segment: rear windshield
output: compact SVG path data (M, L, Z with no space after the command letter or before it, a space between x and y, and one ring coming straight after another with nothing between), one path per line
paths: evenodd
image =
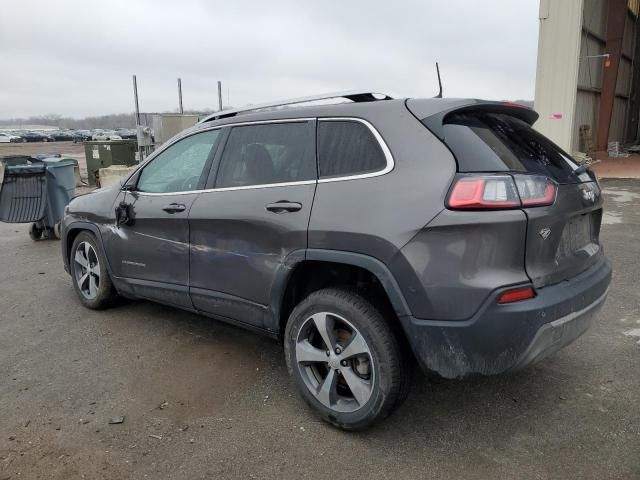
M447 116L443 126L444 140L457 159L459 172L498 171L512 171L536 173L545 175L560 183L571 183L579 180L572 172L577 166L565 152L548 139L533 129L529 124L508 114L491 112L464 112Z

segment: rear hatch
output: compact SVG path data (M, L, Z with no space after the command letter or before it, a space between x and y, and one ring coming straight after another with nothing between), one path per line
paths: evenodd
M490 103L467 106L436 114L422 120L425 125L444 141L456 158L459 173L482 172L513 176L522 203L521 208L527 217L525 268L535 287L539 288L572 278L596 263L602 256L599 234L602 214L602 201L600 189L593 173L579 168L569 155L530 126L538 117L532 110L510 104ZM555 201L548 205L531 207L524 206L528 180L545 176L555 187Z

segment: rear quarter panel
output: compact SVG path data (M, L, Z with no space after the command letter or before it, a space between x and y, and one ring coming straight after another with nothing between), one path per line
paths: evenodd
M378 131L391 151L395 165L393 170L384 175L370 178L319 183L317 188L309 226L309 248L339 250L369 255L388 265L400 285L410 276L415 283L415 273L402 259L396 260L401 248L409 241L444 208L445 197L456 169L455 160L446 147L423 126L407 109L404 102L389 102L389 108L361 109L359 117L369 121Z

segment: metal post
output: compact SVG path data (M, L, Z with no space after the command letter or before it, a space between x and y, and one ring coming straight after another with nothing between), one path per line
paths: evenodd
M138 95L137 82L136 75L133 75L133 84L134 98L135 104L136 122L138 126L140 123L140 113L139 108Z
M638 143L638 128L640 121L639 115L640 113L640 72L637 71L640 64L640 17L636 17L635 24L635 40L633 50L633 59L631 65L632 76L631 85L627 102L626 114L627 118L627 125L625 141L634 144Z
M603 64L602 85L601 90L598 121L597 139L596 146L598 151L605 151L607 147L615 98L617 81L621 55L624 30L627 13L627 0L609 0L607 10L607 25L605 51L609 56Z
M221 81L219 81L217 82L218 90L218 94L219 110L221 110L223 109L222 98L222 85Z
M140 114L138 96L137 82L136 75L133 75L133 85L135 106L136 122L136 128L138 140L137 142L138 158L138 162L142 162L143 158L143 148L140 144L139 138L140 134L139 132L140 128Z
M177 81L178 85L179 105L179 110L180 114L183 114L184 112L183 107L182 88L181 82L181 78L178 78Z

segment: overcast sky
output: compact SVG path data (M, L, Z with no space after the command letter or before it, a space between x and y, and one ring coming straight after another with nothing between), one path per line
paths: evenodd
M538 0L379 0L359 1L337 0L294 1L116 0L17 0L3 3L0 10L0 119L54 113L76 117L133 111L132 74L137 74L142 112L169 111L177 108L177 76L182 78L185 109L214 108L217 104L216 80L223 81L223 99L234 106L349 89L369 89L406 96L433 96L438 91L433 62L440 61L445 97L465 96L492 99L533 99L538 29Z

